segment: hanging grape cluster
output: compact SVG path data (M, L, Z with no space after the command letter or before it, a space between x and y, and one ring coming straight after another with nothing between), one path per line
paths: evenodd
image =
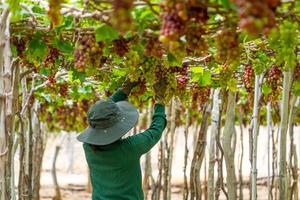
M208 21L209 17L208 12L208 8L204 5L206 4L202 4L197 0L188 0L187 2L188 12L188 16L190 21L193 21L197 23L206 23Z
M184 91L184 88L185 90L189 80L188 71L188 65L186 64L184 64L180 67L171 67L170 69L171 73L176 73L176 80L177 84L178 92L180 91Z
M79 40L77 47L74 51L75 67L76 67L78 71L85 71L86 66L99 67L101 66L102 49L103 51L104 43L102 42L96 42L95 36L92 34L88 34L90 35L85 35L81 38Z
M124 33L125 32L131 29L132 25L131 11L133 7L133 0L113 0L112 3L113 13L112 11L111 21L112 25L120 31Z
M244 66L244 70L243 77L242 76L243 83L245 88L248 93L253 93L254 87L254 85L255 73L251 64L247 64Z
M111 51L121 57L122 57L127 53L129 52L129 47L128 42L125 38L121 37L120 38L113 41L112 43L113 47L112 47Z
M13 38L11 38L11 42L15 47L17 52L17 56L21 58L25 57L24 56L24 52L26 48L26 42L24 38L11 37Z
M270 29L276 25L276 21L274 11L275 11L277 6L280 4L280 0L232 0L235 2L239 9L239 14L240 20L239 24L240 28L246 30L249 34L256 35L260 34L261 33L268 33Z
M296 80L300 79L300 63L298 63L295 68L294 71L294 80Z
M208 45L207 41L203 36L205 35L206 31L202 25L198 24L192 24L188 26L186 35L187 45L187 52L189 55L200 56L204 54L208 49Z
M66 83L60 83L59 85L58 83L59 93L60 95L64 97L67 97L69 93L68 90L68 84Z
M216 45L217 49L216 58L217 61L222 64L226 63L227 64L231 64L237 61L238 61L240 52L239 49L239 38L237 33L234 29L228 28L223 28L222 30L218 31L215 39L216 41Z
M57 58L61 55L59 50L56 48L50 47L47 55L44 59L42 65L48 68L53 68L55 64Z
M164 52L163 47L161 43L158 38L159 37L152 37L148 39L145 45L145 47L144 52L146 56L151 56L155 57L160 58L162 57Z
M206 103L207 103L210 97L210 87L206 86L203 86L193 85L192 90L192 109L193 109L197 110L198 108L202 109L205 104Z
M138 86L136 86L136 87L132 89L131 94L131 95L135 96L139 96L143 95L146 91L147 89L146 85L146 81L144 80L143 80L139 82Z
M278 99L278 98L282 83L282 72L278 65L272 65L268 73L267 82L267 83L272 90L270 94L269 95L269 100L273 101Z
M188 20L187 10L184 1L178 1L166 0L161 3L162 14L161 12L162 23L160 32L160 36L159 40L165 44L169 49L175 49L179 47L179 43L178 40L181 36L185 34L186 25L186 21Z

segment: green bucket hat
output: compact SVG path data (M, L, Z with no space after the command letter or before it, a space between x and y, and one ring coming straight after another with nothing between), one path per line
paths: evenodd
M129 130L135 126L138 120L139 114L137 109L131 104L127 101L120 101L116 103L109 99L107 100L101 100L96 102L89 110L87 115L88 121L90 126L81 133L77 138L79 141L90 144L99 145L106 145L112 143L120 138L126 134Z

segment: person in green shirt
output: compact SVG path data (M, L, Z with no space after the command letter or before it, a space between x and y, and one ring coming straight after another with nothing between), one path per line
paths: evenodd
M144 196L142 188L142 176L140 162L141 156L149 151L158 142L167 123L164 104L164 98L166 87L165 81L163 80L154 85L156 103L154 107L154 111L151 124L149 128L143 132L126 138L122 138L125 134L135 126L138 120L139 115L137 109L126 100L131 90L137 84L127 81L123 84L122 88L116 91L111 97L106 100L101 100L95 103L89 110L87 115L89 127L80 134L77 138L79 141L83 142L83 146L90 173L91 181L93 189L92 196L92 200L143 200Z

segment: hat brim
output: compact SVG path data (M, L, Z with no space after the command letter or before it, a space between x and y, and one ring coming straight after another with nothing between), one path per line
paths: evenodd
M79 141L90 144L97 145L106 145L112 143L117 140L123 136L131 129L135 126L138 120L139 116L138 110L131 104L127 101L120 101L116 103L119 108L121 112L121 117L119 121L117 122L112 126L104 129L94 128L90 127L84 130L77 138Z

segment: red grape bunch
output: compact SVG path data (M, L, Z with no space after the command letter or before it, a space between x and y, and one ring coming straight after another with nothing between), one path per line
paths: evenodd
M210 87L206 86L202 86L194 85L192 88L192 109L196 109L198 108L202 109L206 102L208 102L208 101L210 97Z
M171 49L175 49L179 47L179 43L177 40L182 36L185 34L186 25L186 21L188 20L187 10L184 1L178 1L166 0L161 3L161 8L163 12L161 13L162 23L160 32L160 36L159 40L165 44L165 45Z
M57 48L53 48L51 47L48 52L47 56L44 58L43 62L43 66L52 68L55 64L56 60L58 57L59 55L60 57L60 52Z
M296 80L300 79L300 63L298 63L295 68L294 71L294 80Z
M112 4L113 10L111 20L112 25L116 28L121 32L125 32L129 30L132 26L132 22L131 13L133 6L133 0L113 0Z
M22 38L13 37L11 38L11 42L15 47L17 52L17 56L21 58L25 57L24 56L24 52L26 48L26 41Z
M267 82L270 87L272 90L271 94L269 94L269 100L275 100L277 99L279 95L279 91L281 87L282 83L282 72L278 65L272 65L268 73Z
M143 81L140 81L138 85L132 89L131 94L133 96L139 96L143 95L146 91L147 89L146 85L146 81L145 80L141 80Z
M239 8L239 12L238 12L240 19L240 20L239 24L240 28L245 30L249 33L253 35L257 35L261 33L268 33L270 28L274 27L276 25L276 21L274 11L275 11L277 6L280 4L280 0L233 0Z
M148 41L147 41L145 45L145 49L144 52L146 56L152 56L157 58L161 58L163 56L163 52L164 53L162 44L157 37L150 37Z
M254 85L255 73L251 64L246 64L248 65L245 65L244 69L243 78L242 76L243 83L247 92L250 93L252 93L254 88Z
M125 38L121 37L120 38L115 40L112 42L113 46L111 50L113 52L119 56L122 57L127 53L129 52L129 49L128 42Z
M167 70L169 70L169 73L176 73L176 78L177 88L181 90L186 88L187 84L189 80L188 71L188 66L187 64L183 64L181 67L175 66L177 67L171 67Z
M216 59L219 63L224 64L224 63L229 64L230 64L237 61L239 57L240 52L239 49L239 38L237 33L234 29L224 28L222 30L218 31L215 40L216 38L216 44L217 50Z
M208 9L206 5L199 3L199 1L197 0L188 0L187 3L188 14L189 20L198 23L206 23L209 18L208 13Z
M88 34L90 35L85 35L79 40L77 48L74 51L75 67L80 71L85 71L85 67L89 65L93 66L94 67L99 67L101 63L102 51L104 46L104 42L96 42L95 36L92 34Z

